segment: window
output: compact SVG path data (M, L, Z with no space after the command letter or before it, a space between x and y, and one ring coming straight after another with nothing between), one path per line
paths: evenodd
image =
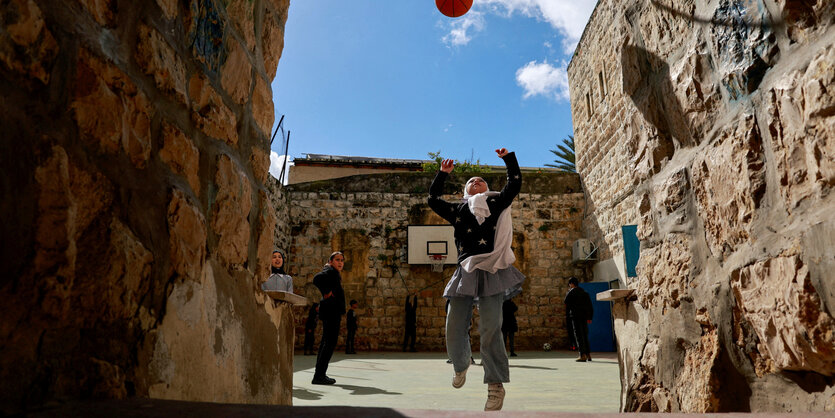
M600 90L601 100L605 97L607 92L606 92L604 80L604 70L601 70L598 75L598 78Z
M591 101L590 97L590 93L587 92L586 95L587 114L587 118L590 119L593 112L592 104Z

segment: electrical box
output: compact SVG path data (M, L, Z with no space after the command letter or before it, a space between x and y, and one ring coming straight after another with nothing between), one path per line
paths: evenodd
M574 242L572 250L572 261L576 262L591 261L596 261L596 249L597 249L591 241L587 239L579 239Z

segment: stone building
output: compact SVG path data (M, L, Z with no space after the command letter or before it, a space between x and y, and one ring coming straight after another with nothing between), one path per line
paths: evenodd
M619 277L623 286L634 290L634 296L613 302L621 372L623 411L818 411L835 409L835 310L835 217L835 57L835 2L822 0L799 2L768 0L600 0L597 5L568 68L578 167L588 198L585 234L599 245L601 260L592 270L595 277ZM621 226L636 225L641 251L635 278L626 274Z
M454 265L447 266L442 273L432 272L429 265L409 265L403 256L406 249L408 225L441 224L447 223L431 211L426 202L433 173L390 173L371 175L361 175L293 185L283 188L274 181L270 183L275 207L280 208L275 243L287 252L289 272L293 277L295 292L317 301L321 295L312 283L313 274L319 272L331 253L337 250L345 252L346 264L342 277L347 299L357 299L360 307L359 330L356 342L357 350L400 350L403 341L406 294L418 294L417 325L417 348L423 351L444 351L445 300L442 296L444 286L454 270ZM567 289L566 278L572 275L584 277L585 269L572 263L572 243L582 236L584 201L577 175L572 173L525 173L522 190L514 204L514 250L517 257L516 265L527 277L521 295L517 297L519 330L516 339L519 349L540 348L545 341L557 347L567 347L563 299ZM446 200L460 198L466 176L456 175L447 183ZM504 174L483 174L493 190L499 190L505 182ZM303 335L306 312L302 308L296 312L297 335ZM478 330L472 329L474 351L478 349ZM296 342L299 349L304 341L299 337Z
M293 184L365 174L377 174L391 172L413 172L422 171L423 160L412 160L354 156L347 156L312 154L308 154L303 158L293 158L293 165L289 167L289 183Z
M0 411L3 415L56 399L145 397L222 402L291 404L293 337L291 308L264 296L257 284L268 265L276 220L265 185L269 163L268 142L274 116L271 86L282 50L289 0L126 1L122 0L8 0L0 8L0 202L2 249L0 256Z

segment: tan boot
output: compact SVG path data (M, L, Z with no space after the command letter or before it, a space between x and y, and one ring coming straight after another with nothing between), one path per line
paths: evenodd
M460 372L454 372L453 380L452 381L452 386L455 388L461 388L464 384L466 380L466 374L468 370L468 368Z
M502 383L493 383L488 385L488 397L485 406L484 411L498 411L502 409L503 404L503 400L505 396L505 391Z
M581 354L579 358L576 360L574 361L579 362L586 362L587 360L587 358L585 354Z

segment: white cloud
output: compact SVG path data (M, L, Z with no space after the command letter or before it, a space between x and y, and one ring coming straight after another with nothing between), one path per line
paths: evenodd
M282 167L285 160L285 155L279 155L276 151L271 151L270 156L270 165L269 172L274 178L278 179L281 173ZM285 168L284 179L284 184L287 185L289 180L289 167L293 165L291 158L293 157L287 157L287 167Z
M547 22L562 35L562 46L567 54L573 53L592 12L598 0L482 0L474 4L474 8L481 10L488 10L493 13L508 17L516 13L541 20Z
M452 47L467 45L472 38L472 33L483 31L485 24L483 14L479 12L471 10L470 12L461 17L451 21L449 25L450 29L449 33L441 39L447 46Z
M569 90L567 74L564 63L562 66L556 67L545 61L540 63L536 61L532 61L516 71L516 83L525 90L523 98L528 98L539 95L556 100L569 100Z

